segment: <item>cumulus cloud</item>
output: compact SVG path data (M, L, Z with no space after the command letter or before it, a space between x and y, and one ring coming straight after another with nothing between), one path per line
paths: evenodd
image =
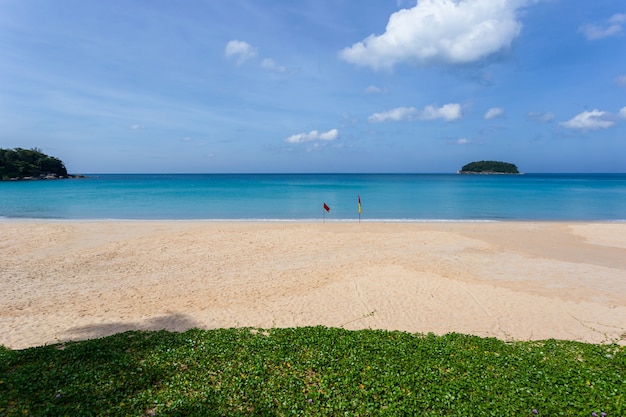
M561 123L561 126L572 129L592 130L609 128L614 125L614 122L606 119L609 113L595 109L593 110L580 113L568 121Z
M616 14L604 22L597 24L587 24L583 25L578 29L590 40L596 40L616 35L620 33L626 23L626 14Z
M258 56L257 48L255 48L247 42L238 40L230 40L225 47L225 56L228 58L236 58L236 64L240 65L249 60ZM274 60L270 58L263 58L260 63L260 67L264 70L271 72L285 74L289 72L288 68L282 65L280 65Z
M380 122L393 121L403 121L412 120L416 118L419 112L416 108L412 107L399 107L385 112L375 113L369 116L368 121L376 123Z
M527 116L528 120L529 120L542 123L549 123L553 121L555 117L553 113L549 112L529 112Z
M368 94L384 94L388 93L388 90L374 85L370 85L365 89L365 93Z
M626 75L623 75L616 77L614 81L618 85L626 87Z
M471 143L473 142L469 139L465 138L459 138L455 143L459 145L466 145Z
M618 114L620 118L626 119L626 107L623 107L619 112Z
M308 133L303 133L295 134L290 136L285 140L287 143L291 143L295 144L300 143L316 141L334 141L339 137L339 133L337 129L332 129L326 132L318 132L316 129Z
M504 110L503 108L493 107L495 108L490 108L486 113L485 112L484 119L489 120L496 118L504 114Z
M460 104L454 103L450 103L441 107L427 106L421 111L413 107L399 107L388 111L372 114L368 119L369 122L376 123L391 121L433 120L436 119L442 119L446 121L453 121L459 119L461 116L461 108Z
M421 118L425 120L429 120L441 118L447 121L453 121L459 119L461 116L461 105L456 103L450 103L438 108L431 106L427 106L422 113Z
M273 59L269 58L266 58L262 60L261 65L262 68L268 71L280 73L284 73L289 72L287 68L281 65L278 65Z
M241 65L241 64L257 55L257 50L245 41L232 40L227 43L225 50L225 54L227 58L236 57L237 59L237 65Z
M340 51L339 56L346 61L361 66L368 66L374 69L390 69L397 64L407 62L425 65L432 64L461 64L474 62L500 51L509 48L514 39L519 35L522 26L515 15L519 8L532 0L420 0L413 8L399 10L390 16L385 32L380 35L371 35L362 41Z

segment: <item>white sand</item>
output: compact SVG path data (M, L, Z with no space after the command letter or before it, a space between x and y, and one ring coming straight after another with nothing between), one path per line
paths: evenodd
M442 334L452 331L511 340L564 339L592 342L626 342L626 223L333 223L169 222L22 222L0 221L0 344L16 349L64 341L99 337L131 329L163 329L180 331L193 327L206 329L237 326L276 327L323 325L351 329L376 328Z

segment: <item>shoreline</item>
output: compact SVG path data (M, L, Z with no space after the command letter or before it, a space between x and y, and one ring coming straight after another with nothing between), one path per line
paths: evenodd
M510 340L567 339L593 343L610 342L626 343L626 226L623 222L483 221L440 221L398 222L329 220L325 222L225 220L101 220L1 219L0 268L5 278L0 293L0 344L13 349L105 336L132 329L181 331L193 327L209 329L223 327L291 327L321 325L350 329L373 328L437 334L456 332Z
M598 223L615 224L626 223L626 219L578 219L574 220L568 219L559 220L551 219L438 219L423 219L393 218L377 219L369 218L365 219L351 218L283 218L211 218L173 219L161 218L157 219L143 218L27 218L5 217L0 216L0 224L5 223L130 223L134 222L141 223L246 223L252 224L257 223L314 224L324 223L349 224L359 223L380 224L441 224L450 223L454 224L471 223L509 223L516 224L520 223L543 224L594 224Z

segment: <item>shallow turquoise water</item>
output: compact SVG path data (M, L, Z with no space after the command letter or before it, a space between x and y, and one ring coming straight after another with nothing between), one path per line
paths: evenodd
M109 174L89 176L85 179L45 181L0 182L0 217L7 219L23 218L44 219L130 219L285 220L354 220L358 220L357 195L361 196L363 211L361 220L412 221L441 220L595 220L626 221L626 174L529 174L513 176L504 175L405 174L205 174ZM324 213L322 206L325 201L331 209L329 213Z

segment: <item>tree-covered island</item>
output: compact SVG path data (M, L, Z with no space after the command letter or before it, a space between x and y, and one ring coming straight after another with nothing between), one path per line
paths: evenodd
M68 175L65 165L60 159L44 154L40 149L34 148L29 150L20 148L10 149L4 149L0 148L0 180L41 179L52 179L69 178L74 176Z
M472 162L463 166L460 171L457 172L460 174L518 174L520 173L518 169L515 164L505 162L497 161L479 161L475 162Z

